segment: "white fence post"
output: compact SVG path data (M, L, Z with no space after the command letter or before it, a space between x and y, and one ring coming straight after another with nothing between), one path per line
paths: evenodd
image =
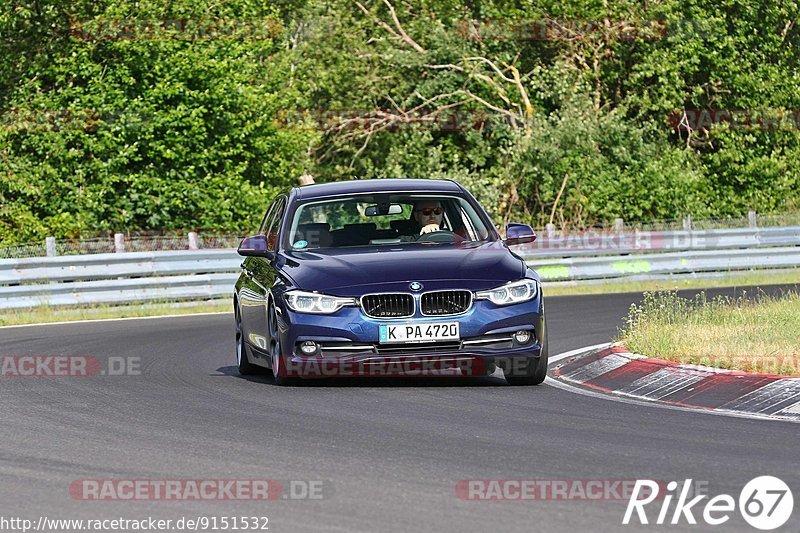
M56 241L55 237L46 237L46 253L47 257L53 257L57 256Z
M116 233L114 236L115 252L117 253L121 253L125 252L125 243L124 234L120 233Z
M756 228L757 226L757 215L755 211L749 211L748 213L748 217L749 227L752 228Z
M624 220L621 218L616 218L614 221L614 232L616 233L620 233L624 232Z
M197 232L189 232L188 237L189 250L197 250L199 249L198 242L198 236Z
M549 223L546 226L546 235L548 239L554 239L555 237L556 229L555 224Z
M691 214L688 214L683 220L683 229L687 231L692 231L693 227L692 226L692 218Z

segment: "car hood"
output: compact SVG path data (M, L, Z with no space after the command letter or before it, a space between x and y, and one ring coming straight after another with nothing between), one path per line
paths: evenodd
M408 290L407 284L412 281L429 282L426 288L466 288L470 290L481 290L490 288L502 283L523 277L526 269L524 261L510 252L500 240L467 245L441 244L425 245L414 243L368 247L334 248L285 253L286 262L284 271L295 283L298 288L323 292L333 291L338 295L356 295L377 290Z

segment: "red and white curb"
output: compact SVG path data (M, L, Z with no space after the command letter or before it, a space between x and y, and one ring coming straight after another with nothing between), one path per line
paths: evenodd
M697 409L718 414L800 421L800 379L766 374L755 374L695 365L685 365L675 362L649 358L631 353L624 346L604 344L563 354L554 358L551 375L559 382L572 384L597 392L685 409Z

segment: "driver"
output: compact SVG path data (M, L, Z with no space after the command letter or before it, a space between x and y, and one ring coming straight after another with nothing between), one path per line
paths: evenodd
M443 209L439 201L433 200L426 200L415 203L413 211L415 219L421 228L419 235L440 231L443 218Z

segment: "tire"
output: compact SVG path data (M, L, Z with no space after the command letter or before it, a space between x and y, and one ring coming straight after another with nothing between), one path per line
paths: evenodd
M513 374L511 369L504 370L504 376L508 384L514 386L530 386L542 384L547 376L548 362L548 343L545 322L543 319L541 354L538 360L530 360L523 371Z
M293 385L297 382L296 378L289 377L285 362L283 358L277 319L277 314L273 303L270 303L268 311L268 321L270 338L269 341L269 349L271 360L272 371L275 385L282 386L286 386Z
M244 376L253 375L259 373L259 367L251 363L248 359L246 348L244 344L242 325L238 302L234 302L236 342L236 349L237 367L240 375Z

